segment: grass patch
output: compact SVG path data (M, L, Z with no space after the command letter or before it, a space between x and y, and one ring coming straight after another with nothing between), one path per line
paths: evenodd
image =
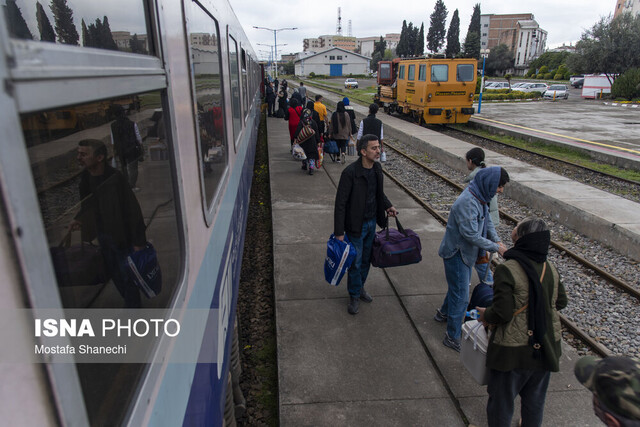
M558 146L551 144L547 144L540 142L529 142L522 139L510 136L497 135L482 129L474 129L470 127L457 125L456 127L467 132L512 146L525 149L535 153L542 154L557 159L567 161L621 178L640 182L640 171L625 169L616 166L603 163L594 160L587 154L569 147Z

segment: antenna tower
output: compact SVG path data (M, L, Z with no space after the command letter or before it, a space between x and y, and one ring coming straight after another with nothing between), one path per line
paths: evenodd
M341 16L341 9L339 6L338 8L337 25L336 30L336 34L338 35L342 35Z
M348 20L348 37L352 37L352 21L350 20Z

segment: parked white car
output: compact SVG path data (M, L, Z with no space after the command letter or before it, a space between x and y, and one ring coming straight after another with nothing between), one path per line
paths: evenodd
M518 88L519 91L526 92L533 92L537 91L538 92L543 93L548 89L548 85L545 83L528 83Z
M485 90L492 90L506 89L510 88L508 82L490 82L486 84L485 85Z
M345 88L358 88L358 83L356 79L352 78L347 78L349 79L346 79L344 84L345 86Z
M548 99L557 99L561 98L568 99L569 94L569 90L567 85L559 84L557 85L551 85L543 94L543 98Z

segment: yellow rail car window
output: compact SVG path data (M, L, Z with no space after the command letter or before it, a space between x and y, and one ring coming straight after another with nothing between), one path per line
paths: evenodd
M421 64L419 67L419 81L426 81L426 64Z
M448 82L448 65L444 64L439 64L437 65L431 65L431 82Z
M457 81L462 82L466 82L473 81L475 76L474 67L472 64L457 64L456 77Z
M405 68L404 64L399 66L398 79L403 80L404 80Z
M409 65L408 72L408 80L412 81L415 80L415 65L413 64L411 65Z

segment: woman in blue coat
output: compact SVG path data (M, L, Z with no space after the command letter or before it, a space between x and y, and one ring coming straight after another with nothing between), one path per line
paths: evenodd
M501 256L506 250L489 218L489 204L494 195L502 192L509 179L508 173L502 167L490 167L479 170L474 179L455 201L449 214L446 230L438 252L443 259L448 290L442 305L437 311L434 320L447 323L447 331L442 343L446 346L460 352L461 329L469 297L469 286L472 268L481 252L498 252Z

